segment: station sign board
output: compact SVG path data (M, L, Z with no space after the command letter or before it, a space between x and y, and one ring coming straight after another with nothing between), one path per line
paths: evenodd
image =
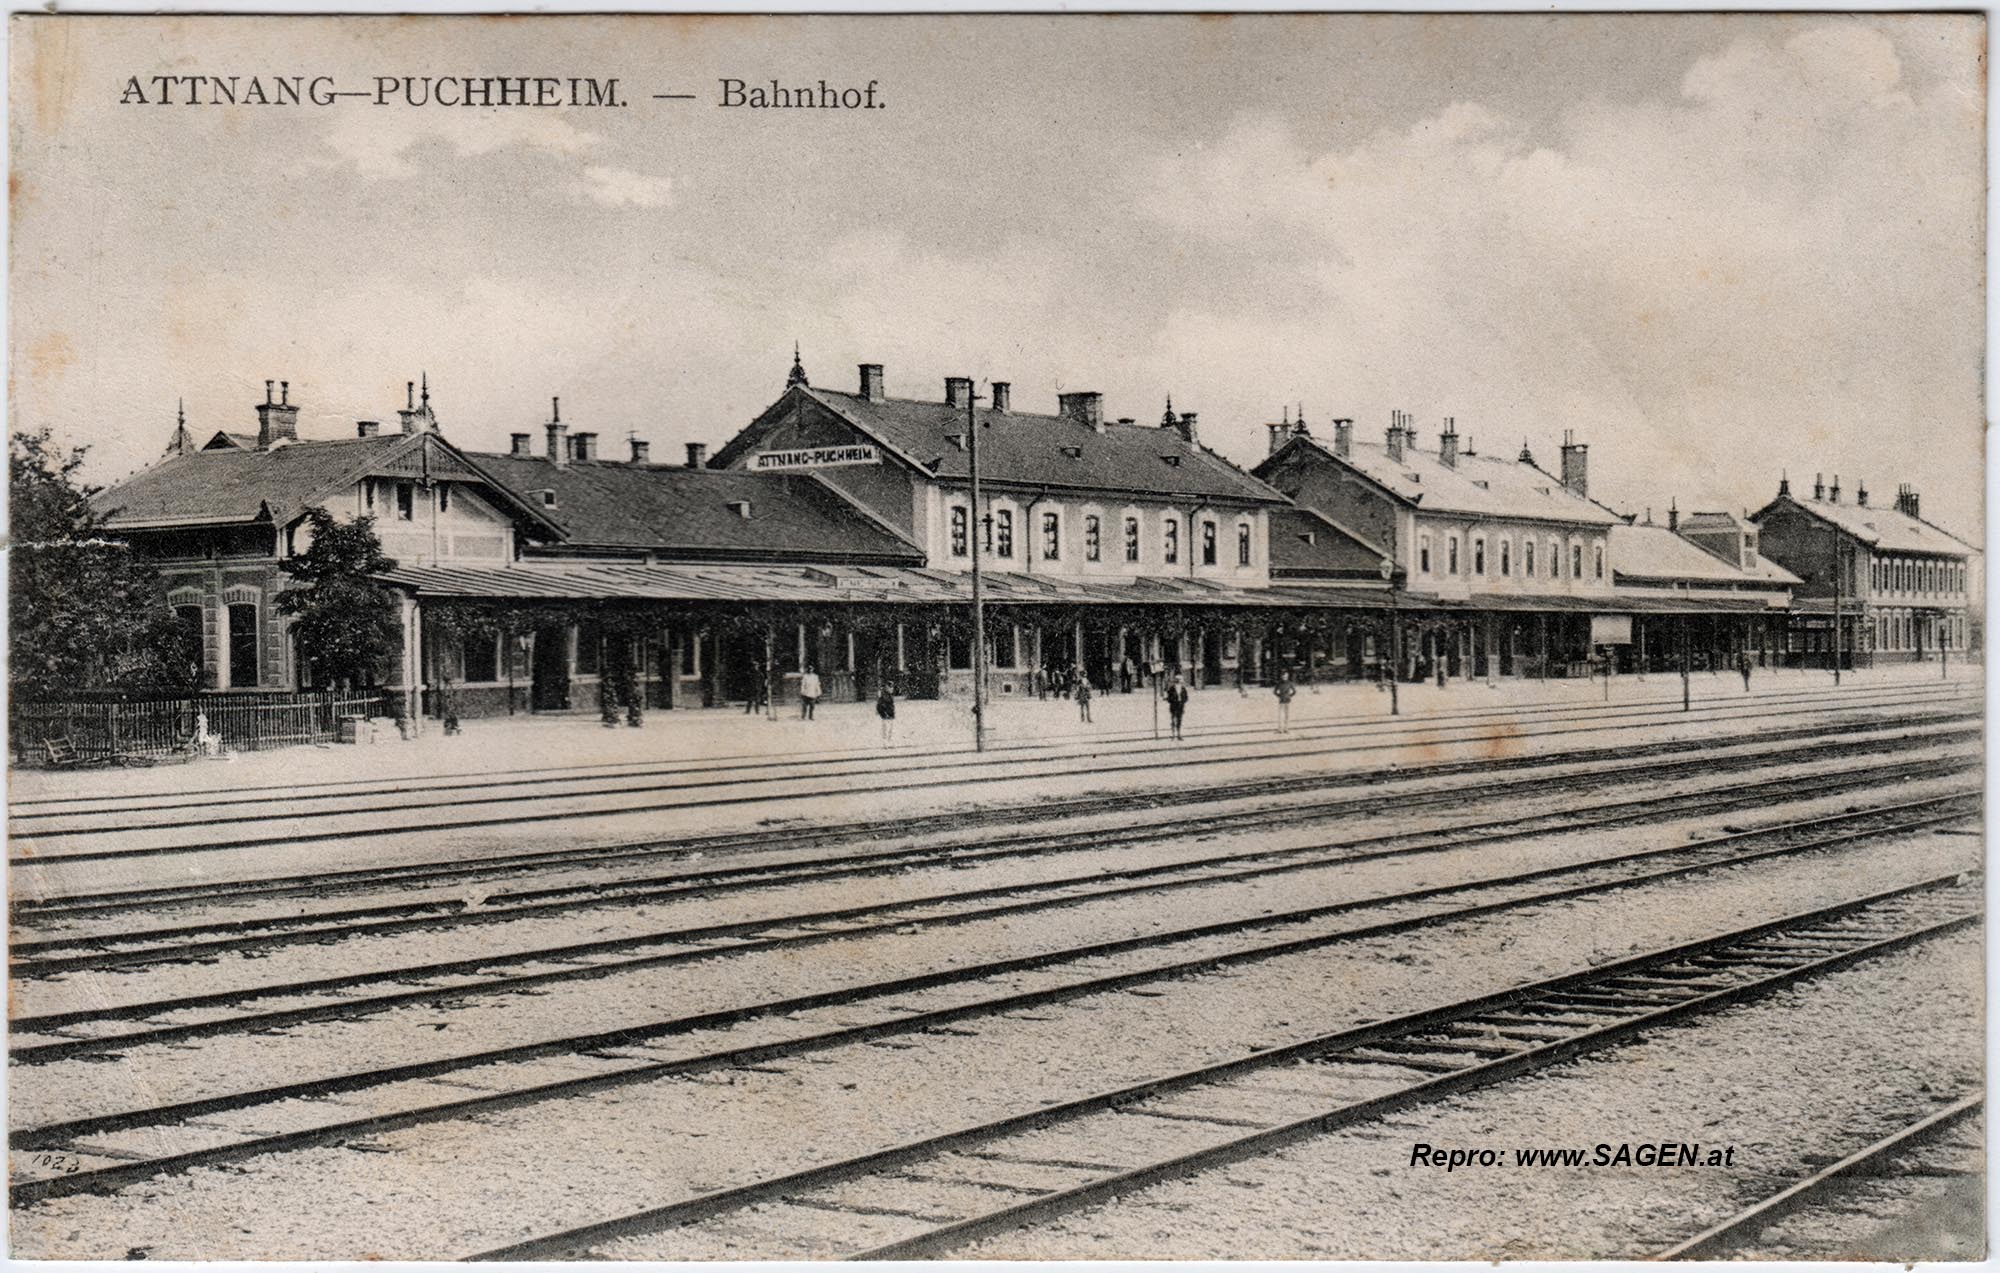
M880 464L880 452L874 445L848 444L788 450L759 452L751 457L751 469L758 471L776 471L841 467Z
M1633 643L1632 632L1632 620L1630 614L1592 614L1591 619L1591 645L1628 645Z

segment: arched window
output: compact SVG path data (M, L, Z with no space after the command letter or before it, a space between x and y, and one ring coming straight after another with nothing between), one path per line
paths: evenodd
M1203 521L1202 526L1202 564L1210 566L1217 564L1217 527L1214 521Z
M1583 577L1583 564L1582 545L1578 543L1571 543L1571 559L1570 572L1572 580Z
M1163 523L1163 558L1166 564L1177 564L1179 552L1179 522L1171 513Z
M1060 560L1060 520L1057 512L1044 513L1043 522L1043 559L1048 560Z
M1456 534L1447 536L1447 573L1455 577L1459 572L1459 540Z
M1499 543L1499 571L1502 577L1510 576L1511 571L1511 541L1503 538Z
M1432 571L1431 552L1431 542L1429 534L1422 534L1419 539L1419 568L1421 573L1428 574Z
M1101 518L1096 515L1086 515L1084 523L1084 532L1086 560L1092 562L1101 562Z
M1014 555L1014 530L1012 510L1003 508L994 512L994 536L996 555L1001 558L1012 559Z
M969 513L964 505L953 505L950 510L950 552L953 557L966 557L969 552Z
M1523 571L1525 577L1533 577L1536 572L1536 544L1530 539L1524 541Z
M1252 564L1252 535L1251 528L1246 522L1237 526L1237 546L1238 564L1242 566L1248 566Z
M226 610L228 628L226 637L229 660L229 685L234 688L254 688L261 683L259 654L260 648L258 625L259 608L255 601L244 596L245 590L231 589Z
M1486 545L1483 537L1475 537L1472 542L1472 565L1474 574L1484 576L1486 568Z
M1128 516L1124 520L1124 553L1126 562L1139 562L1141 557L1140 542L1140 523L1137 517Z
M1596 544L1593 549L1594 557L1594 577L1598 580L1604 579L1604 545Z

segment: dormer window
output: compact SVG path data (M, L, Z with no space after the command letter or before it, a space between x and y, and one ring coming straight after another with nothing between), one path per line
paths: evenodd
M1162 460L1171 467L1179 467L1183 457L1177 454L1161 455Z
M1083 452L1082 447L1073 445L1066 445L1061 448L1063 454L1072 459L1081 460Z

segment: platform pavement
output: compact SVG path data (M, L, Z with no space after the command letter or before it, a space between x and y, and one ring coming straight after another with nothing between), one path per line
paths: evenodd
M808 722L794 705L750 716L740 708L647 712L642 728L606 728L596 716L582 713L466 719L459 735L447 737L437 721L425 721L422 736L363 745L300 746L149 768L48 771L22 768L9 774L10 799L127 795L195 788L378 780L537 768L724 758L776 759L889 751L923 757L972 749L972 715L969 701L899 700L893 747L883 748L873 703L822 703ZM1594 704L1679 703L1682 688L1678 675L1660 673L1587 680L1477 679L1399 687L1402 716L1414 721L1490 708L1579 707ZM1088 726L1073 700L1002 697L988 711L987 747L1014 750L1069 749L1083 755L1122 738L1153 737L1156 701L1151 692L1095 694ZM1270 687L1221 687L1195 690L1185 722L1189 740L1218 729L1276 728L1276 701ZM1389 693L1369 682L1300 686L1292 711L1292 725L1388 717ZM1861 690L1949 681L1972 688L1980 683L1981 666L1954 663L1943 677L1936 662L1843 673L1843 687ZM1754 671L1750 694L1814 692L1837 702L1831 674L1823 670ZM1689 697L1698 704L1746 697L1739 673L1703 673L1689 677ZM1157 704L1158 730L1167 736L1167 711Z

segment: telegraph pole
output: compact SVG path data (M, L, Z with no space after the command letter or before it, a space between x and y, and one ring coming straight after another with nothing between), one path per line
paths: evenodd
M971 539L972 645L972 662L974 682L975 751L984 752L984 715L987 673L984 643L984 605L981 561L982 541L986 526L982 502L978 444L979 432L975 409L978 395L968 380L966 410L967 416L971 517L968 529Z
M1830 528L1834 541L1833 564L1834 601L1832 645L1834 685L1839 688L1841 682L1841 639L1843 599L1842 594L1842 543L1838 528ZM1836 475L1836 491L1837 495L1838 480Z

